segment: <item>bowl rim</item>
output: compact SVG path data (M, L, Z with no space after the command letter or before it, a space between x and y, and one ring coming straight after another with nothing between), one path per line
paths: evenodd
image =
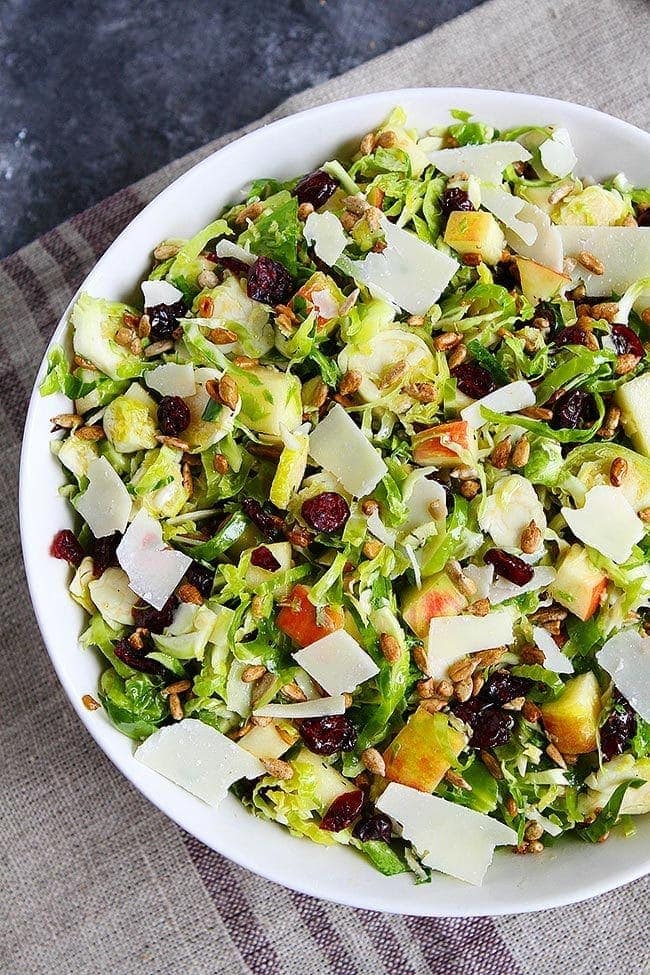
M336 112L344 107L367 106L389 100L396 106L404 99L431 96L448 99L450 109L454 99L503 96L549 111L574 111L588 122L607 126L645 142L650 150L650 134L632 124L588 106L544 96L499 90L456 86L432 86L388 89L323 103L264 124L215 150L183 172L151 199L119 233L85 276L60 317L36 372L24 426L19 469L19 519L22 553L30 598L42 639L58 678L73 709L98 746L125 778L158 809L181 828L219 854L257 875L301 893L346 906L398 915L441 917L499 916L537 911L573 904L612 890L650 873L650 855L627 868L621 867L596 881L587 879L587 872L579 878L569 892L557 890L553 896L529 894L523 902L514 895L511 903L488 910L439 910L437 905L423 898L420 910L417 904L406 913L387 897L380 903L364 903L344 886L324 895L317 884L304 879L301 875L279 876L277 870L266 868L244 844L233 849L219 843L219 835L187 825L184 815L175 809L174 786L160 775L152 782L139 780L127 766L131 751L113 745L105 736L99 723L93 722L67 675L62 660L48 638L51 623L39 593L35 554L30 551L26 522L32 488L28 483L26 458L34 438L41 439L42 431L35 428L35 416L39 395L38 388L50 350L66 331L70 310L89 277L101 265L108 263L126 235L147 221L152 207L173 199L182 184L213 164L216 156L225 161L231 153L268 137L270 132L277 136L306 120Z

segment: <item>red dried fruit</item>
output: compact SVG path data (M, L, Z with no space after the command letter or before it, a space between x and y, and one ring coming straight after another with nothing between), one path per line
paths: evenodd
M451 375L456 381L458 389L466 395L476 399L482 398L495 390L498 386L489 371L474 361L467 361L460 364L451 370Z
M495 573L516 585L521 586L533 579L534 571L532 567L517 556L510 554L498 549L490 549L485 553L484 558L485 562L494 566Z
M252 299L273 306L287 303L295 290L293 281L287 269L281 264L268 257L259 256L249 269L247 285L247 294Z
M280 563L267 546L260 546L251 552L251 565L262 568L268 571L275 571L280 568Z
M135 670L155 676L163 676L167 673L163 665L156 661L148 659L144 654L150 650L145 647L143 651L138 651L131 646L128 639L124 638L114 643L113 648L116 657L128 666Z
M646 227L650 226L650 208L646 208L638 213L637 218L638 225L641 227Z
M178 599L175 595L171 595L161 610L157 610L148 604L137 605L132 609L132 614L135 626L141 628L145 628L154 633L161 633L165 628L171 624L178 603Z
M631 354L642 359L645 354L645 349L638 335L628 326L621 324L614 324L611 328L611 337L616 351L618 355Z
M324 815L320 823L321 829L333 832L338 832L350 826L359 814L363 805L364 795L360 789L352 792L345 792L338 796L331 804Z
M233 257L220 257L214 252L206 252L205 257L214 263L219 265L238 277L247 278L249 270L249 265Z
M355 826L353 830L353 835L362 842L377 840L386 842L390 842L392 831L391 820L382 813L376 812L362 818Z
M308 174L297 184L294 191L299 203L310 203L316 210L324 205L334 193L338 187L337 181L323 170L319 169Z
M594 334L576 325L562 329L555 337L554 341L557 346L574 345L579 345L586 346L592 341L591 337Z
M67 561L73 566L78 567L83 559L85 554L82 548L74 534L71 530L66 529L60 531L55 535L50 547L50 554L55 558Z
M614 708L600 730L600 742L603 756L607 762L625 751L630 741L635 736L637 725L637 720L635 712L624 696L615 689L613 697Z
M512 713L498 708L486 708L478 715L469 744L476 748L483 749L493 748L507 743L510 739L515 722Z
M150 335L153 340L159 340L171 338L173 331L178 327L178 319L184 317L188 310L187 306L182 299L177 302L172 304L159 304L155 306L146 307L145 311L149 318L151 326L151 331Z
M99 578L110 565L117 565L116 550L122 538L121 533L115 532L114 534L94 540L92 549L93 563L93 574L95 578Z
M555 402L553 410L553 418L550 424L556 429L566 428L573 429L589 427L594 423L598 415L593 397L588 391L576 389L567 393Z
M185 430L189 426L191 419L191 415L190 410L185 401L179 396L164 396L158 406L157 414L159 428L164 435L172 437L176 437Z
M531 681L525 678L516 676L506 669L500 669L491 674L481 691L481 698L495 704L504 704L518 697L526 696L531 686Z
M331 533L342 529L350 516L349 505L342 496L334 492L324 492L305 501L302 505L301 512L308 525L316 531Z
M474 211L475 208L471 202L466 191L459 187L452 187L445 190L441 198L441 210L447 218L452 211Z
M283 536L285 525L284 520L279 516L266 511L259 502L253 499L247 498L242 501L242 509L247 516L266 538L272 541Z
M214 570L208 568L197 562L192 562L185 575L185 581L190 584L195 586L206 599L211 595L214 581Z
M346 751L355 747L357 736L357 732L350 719L343 715L331 715L322 717L306 719L301 722L300 729L300 734L308 749L316 754L329 756L339 751Z

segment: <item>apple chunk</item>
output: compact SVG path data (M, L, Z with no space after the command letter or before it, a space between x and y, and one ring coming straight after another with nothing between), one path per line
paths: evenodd
M435 465L439 468L446 468L457 467L463 463L459 453L459 449L474 455L476 448L476 443L474 431L466 421L453 421L422 430L413 437L413 458L416 464L423 466Z
M559 567L555 581L550 585L550 592L554 599L584 621L588 620L599 607L602 594L607 584L607 576L592 564L585 549L580 544L574 544L566 553Z
M621 421L625 431L638 451L646 457L650 457L650 373L646 372L619 387L613 396L621 411Z
M465 736L450 726L448 716L441 713L430 714L423 708L419 708L412 716L385 751L386 777L389 781L395 781L430 794L443 778L465 745Z
M459 254L478 254L485 263L494 265L498 263L506 243L505 238L494 216L486 211L452 211L449 216L445 231L444 242Z
M424 581L421 588L412 587L406 591L402 604L402 613L405 620L414 633L424 640L428 636L430 620L435 617L452 616L458 615L468 604L465 596L459 592L445 573L441 572Z
M528 258L516 257L515 261L520 275L522 291L527 299L534 303L539 300L549 300L557 296L561 289L571 284L571 278L553 269Z
M601 709L601 700L598 682L593 672L589 671L567 681L564 691L557 699L542 706L542 718L546 732L562 753L571 754L581 754L593 751L597 745L598 722Z
M335 607L327 607L318 614L316 608L309 600L309 588L303 585L295 585L287 599L282 605L277 617L277 627L301 647L306 647L332 632L342 628L344 623L343 613Z

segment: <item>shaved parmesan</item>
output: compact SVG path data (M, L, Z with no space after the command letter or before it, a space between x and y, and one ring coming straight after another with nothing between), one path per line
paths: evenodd
M533 243L529 244L513 229L506 229L505 234L507 242L513 251L519 255L535 261L558 272L562 271L564 254L562 240L559 229L551 223L550 216L540 208L531 203L525 202L523 206L517 215L519 220L533 225L537 231L537 235Z
M427 675L443 680L450 665L467 654L513 643L513 630L514 614L509 610L499 610L482 617L466 616L436 617L430 620L427 653Z
M346 245L347 239L341 223L333 213L326 211L322 213L315 212L308 215L303 228L303 234L308 243L313 244L316 256L329 266L333 266L340 257Z
M637 631L627 628L607 641L597 655L598 662L610 675L615 685L641 717L646 721L650 721L650 637L641 637Z
M501 183L503 170L509 165L517 161L525 162L532 158L531 153L517 142L496 141L490 144L480 145L472 145L435 151L427 154L429 159L439 171L450 176L463 172L487 182L497 184Z
M370 252L363 261L341 260L339 265L343 271L352 275L358 283L366 285L375 296L387 299L411 314L425 314L441 295L460 266L458 262L417 237L413 234L398 227L382 216L380 222L388 246L380 253Z
M492 605L497 605L507 600L529 592L535 592L548 586L555 581L556 573L552 567L546 566L541 566L533 569L533 577L527 582L520 586L500 577L495 580L489 590L488 597Z
M217 806L225 797L230 786L242 778L253 779L265 773L265 768L258 759L212 727L197 719L186 718L178 723L161 728L148 737L135 751L136 759L211 806Z
M478 566L470 564L463 569L464 573L476 586L475 599L483 599L489 597L494 575L494 568L492 565Z
M577 263L572 273L573 282L583 280L588 297L609 296L613 294L622 294L638 279L650 276L650 228L640 227L605 226L592 227L586 226L558 226L566 256L577 258L582 251L593 254L604 266L604 274L593 274Z
M488 422L482 415L480 407L484 406L494 411L508 413L515 412L535 404L535 395L531 385L526 380L518 380L496 390L461 410L461 417L475 430Z
M563 178L572 172L577 162L577 157L573 149L569 133L566 128L561 127L556 129L550 138L541 143L539 148L542 165L552 175Z
M194 376L194 368L192 364L165 363L145 373L144 377L146 385L164 396L175 396L186 397L193 396L196 391L196 384Z
M115 567L108 567L99 578L93 578L88 584L88 589L92 602L101 615L103 619L112 623L133 626L133 620L132 609L138 601L138 597L129 587L129 581L122 569Z
M574 672L574 667L572 662L558 647L550 633L544 627L533 627L533 639L537 647L543 651L545 659L544 666L548 669L558 674L568 674Z
M402 486L402 496L407 509L406 517L400 526L399 531L402 536L410 533L414 530L433 521L439 521L444 522L447 516L447 506L445 489L437 480L428 480L428 475L436 471L436 468L430 467L416 470L409 474Z
M525 201L513 195L500 187L486 184L481 184L481 205L495 216L508 228L516 233L529 246L533 244L537 237L537 227L531 222L520 219L519 214L526 206Z
M353 637L344 630L336 630L293 654L295 660L308 674L320 684L329 695L337 695L353 692L358 686L377 674L379 669L372 659Z
M131 589L155 608L160 611L193 560L180 552L165 547L162 538L162 527L145 509L141 509L129 527L117 548L117 559L128 576Z
M177 288L165 280L151 280L149 281L144 281L141 286L144 299L144 308L150 308L162 304L168 305L175 304L183 298L182 292Z
M217 243L215 250L217 257L224 258L234 258L249 266L253 264L257 258L257 255L251 253L247 250L231 241L223 239Z
M110 463L102 456L88 463L87 474L89 482L87 490L75 502L76 509L88 524L93 534L97 538L108 536L117 531L122 533L126 527L132 506L131 498L124 484Z
M391 782L377 801L376 807L400 826L403 838L411 842L421 857L424 865L472 884L480 885L493 857L495 847L499 845L516 845L518 841L516 831L490 817L436 796L427 794L399 783Z
M254 715L260 717L295 719L309 718L343 714L346 708L346 701L343 694L331 697L319 698L302 702L287 704L269 704L255 710Z
M598 485L587 491L583 507L578 509L563 507L561 513L572 532L581 540L618 564L625 562L631 556L633 546L644 536L643 524L620 489L609 485Z
M315 428L310 436L310 455L315 462L338 479L346 491L357 497L365 495L372 491L387 472L387 468L380 454L346 412L339 404L335 404L328 414Z

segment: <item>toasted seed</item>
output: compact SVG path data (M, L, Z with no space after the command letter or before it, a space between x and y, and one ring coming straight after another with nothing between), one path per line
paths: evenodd
M480 756L481 760L487 769L491 776L497 780L502 780L504 776L499 761L489 752L485 750L480 750Z
M77 414L71 413L65 413L53 416L50 420L56 427L64 429L71 429L79 426L83 424L83 417Z
M470 610L473 615L480 617L486 616L490 610L490 603L488 598L481 598L474 601L470 606Z
M189 451L190 447L186 442L178 438L159 434L161 435L156 435L156 440L160 443L167 446L184 451Z
M128 641L131 647L137 651L141 651L144 647L144 640L142 632L138 629L128 637Z
M174 257L179 253L180 247L181 245L169 242L162 242L153 250L153 255L156 260L162 262Z
M616 405L612 403L607 408L602 426L598 431L598 436L605 438L609 438L613 437L620 422L621 412L620 408Z
M616 457L611 463L609 476L610 482L614 487L620 487L628 471L628 464L626 459L622 457Z
M428 672L428 661L427 654L422 644L416 644L412 650L413 659L417 667L425 674Z
M515 712L521 711L526 699L523 695L512 699L502 705L505 710L517 711Z
M476 697L482 689L485 683L485 676L482 674L477 672L472 675L472 697Z
M189 690L192 685L190 680L182 679L166 686L161 692L162 696L168 696L171 694L180 694Z
M532 841L528 844L528 852L535 854L539 854L543 852L544 848L543 844L540 841L536 840Z
M641 318L642 322L646 325L650 325L650 307L645 309L641 313Z
M399 660L402 654L402 648L398 640L393 635L386 633L381 633L379 639L380 650L387 661L392 664Z
M359 146L359 151L362 156L368 155L373 152L375 144L375 134L372 132L368 132L362 139Z
M302 202L298 207L297 215L299 220L306 221L309 215L314 212L314 207L311 203L307 202Z
M343 203L344 207L351 213L357 215L363 215L371 207L363 196L349 195L344 198Z
M471 252L460 255L460 259L465 266L478 267L482 262L482 257L480 253Z
M194 482L191 470L191 465L185 461L181 466L182 484L184 489L188 495L188 499L192 497L194 492Z
M292 778L293 774L293 768L290 763L280 759L261 759L262 763L270 775L279 780L287 780Z
M433 346L438 351L449 351L458 345L462 340L462 335L452 332L444 332L434 338L433 341Z
M233 362L238 367L247 370L256 368L259 364L259 360L248 356L240 355L234 357Z
M285 536L292 546L300 548L307 548L313 540L313 535L299 525L295 525L291 527L284 529Z
M477 667L477 663L473 655L472 657L464 657L448 666L448 672L449 679L454 682L463 680L471 676Z
M344 705L346 710L350 708L353 702L353 698L352 694L348 693L343 693L342 696L344 700Z
M383 545L379 540L373 539L368 539L363 546L363 553L366 558L371 559L376 558L383 549Z
M295 682L291 682L281 687L281 693L292 702L300 703L306 701L307 697L300 687Z
M258 619L262 618L265 614L265 610L263 598L258 595L254 595L251 601L251 614L254 618Z
M448 357L448 365L450 370L455 368L459 365L464 362L467 356L467 349L465 345L460 344L453 348Z
M76 429L74 435L80 439L92 442L102 440L105 436L104 430L100 423L87 426L83 426Z
M425 316L421 315L413 314L408 317L406 324L414 328L418 328L423 326L425 322Z
M447 705L449 703L447 699L434 697L423 700L419 706L429 713L437 713L443 710Z
M231 344L237 342L238 337L236 333L229 329L221 327L216 327L209 330L206 336L211 343L217 345L222 345Z
M212 466L215 471L220 474L223 475L229 471L230 467L229 463L225 455L218 453L213 456Z
M535 703L529 700L525 700L521 710L522 716L531 723L535 723L538 722L541 716L541 710Z
M184 716L183 706L177 693L171 693L168 697L168 702L170 714L174 721L178 721L182 720Z
M386 772L386 767L384 759L380 752L375 748L370 748L363 750L360 756L362 762L366 769L373 774L384 777Z
M416 695L422 700L431 698L437 696L436 691L438 682L433 678L425 678L425 679L418 681L416 685Z
M226 374L219 379L218 384L218 393L220 401L226 406L232 410L236 410L239 400L239 393L236 381L230 376Z
M650 522L650 507L646 507L638 510L638 517L645 523Z
M368 516L379 511L380 507L378 502L374 499L370 498L362 501L361 506L363 513Z
M382 148L390 149L397 145L398 139L396 133L390 130L386 130L378 135L376 139L376 145Z
M429 513L434 520L440 520L446 516L446 508L444 502L437 500L432 500L427 507Z
M445 566L445 572L460 592L468 598L476 594L477 588L476 583L463 573L459 560L449 559Z
M578 760L579 755L571 753L566 753L566 751L563 755L566 764L570 766L575 765Z
M197 283L201 289L212 289L218 286L219 282L219 278L215 272L209 269L204 269L197 275Z
M518 813L518 807L517 803L512 795L508 795L505 800L506 811L511 818L514 818Z
M184 603L198 605L202 605L204 601L203 597L197 587L189 583L185 583L179 587L178 592L179 599Z
M357 216L347 211L344 211L339 219L345 231L350 232L357 222L358 218Z
M574 185L572 182L568 182L559 185L549 194L547 200L550 205L554 206L572 192Z
M99 709L101 706L99 702L93 697L89 694L82 695L82 702L87 710L92 711Z
M473 657L476 662L476 667L483 669L492 666L500 661L506 653L506 648L502 646L494 648L487 649L474 654Z
M202 318L209 319L213 317L214 307L214 299L209 295L203 295L199 300L197 308L198 316Z
M540 330L541 331L550 328L550 324L548 319L544 317L536 317L531 321L532 326Z
M491 452L490 459L492 466L498 469L504 469L508 464L511 452L511 438L508 436L496 444Z
M403 391L418 402L425 404L435 402L437 395L437 390L434 384L427 382L415 382L404 387Z
M264 204L261 202L254 202L243 208L235 218L235 224L242 226L249 220L255 220L264 212Z
M510 462L513 467L518 468L524 467L528 462L530 455L530 443L527 436L522 436L515 445L510 456Z
M543 607L537 610L531 617L532 620L542 624L549 621L554 621L558 620L562 621L566 619L568 615L568 610L558 605Z
M473 479L468 479L461 482L459 489L460 494L466 499L470 500L476 496L480 492L481 486L480 481Z
M471 676L466 677L466 678L459 680L454 683L454 697L460 702L464 702L470 699L473 693L473 680Z
M595 319L601 320L605 320L609 322L613 322L618 312L619 308L618 302L603 302L595 304L591 308L591 313Z
M262 699L267 692L271 690L275 682L274 674L266 673L253 683L252 698L252 704L254 708L260 699Z
M403 360L399 360L385 370L378 384L380 389L388 388L396 383L403 375L406 370L406 362Z
M547 755L555 764L564 769L568 768L564 759L564 758L559 750L555 745L551 743L546 747L545 751Z
M92 362L76 353L75 353L73 357L73 361L75 366L89 371L94 371L98 372L98 369Z
M452 769L448 769L443 778L452 786L471 792L473 787L458 773Z
M532 419L544 421L550 421L553 417L553 411L547 408L536 406L531 406L519 410L520 414Z
M522 531L520 538L520 547L525 554L531 554L537 551L542 543L542 533L540 529L536 524L534 520L532 520Z
M590 252L586 251L581 251L578 255L578 262L589 271L597 275L602 275L605 270L604 264L594 255Z
M545 656L543 650L532 644L524 644L519 650L519 655L523 663L531 665L534 664L538 664L543 665L545 661Z
M339 391L342 395L350 395L357 392L360 387L363 380L363 376L362 373L356 370L352 370L345 373L340 382L338 387Z
M266 674L267 674L267 670L265 666L261 664L256 665L252 664L244 668L241 675L241 680L245 683L252 683L258 680Z
M618 375L624 375L635 369L640 360L638 356L630 353L626 353L617 356L617 360L615 368L615 373Z

